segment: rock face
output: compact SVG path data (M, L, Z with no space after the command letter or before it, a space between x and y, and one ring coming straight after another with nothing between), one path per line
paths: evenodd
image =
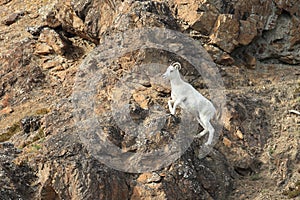
M188 31L193 30L210 37L210 44L218 46L223 51L227 53L232 53L236 48L239 53L243 49L243 54L251 54L262 61L267 60L275 54L279 57L281 62L292 64L299 64L298 54L294 47L295 43L298 39L295 33L299 31L298 22L299 18L297 14L300 8L292 1L262 1L258 0L242 1L223 1L223 2L211 0L203 1L175 1L176 8L178 13L177 16L185 22L181 25ZM276 43L281 42L285 45L273 44L276 39ZM240 55L247 63L247 58L243 58L242 54ZM272 39L267 35L272 35ZM291 32L286 33L287 29ZM252 43L248 49L248 45Z
M279 61L290 64L298 64L299 60L297 51L299 36L298 18L299 9L294 2L286 1L263 1L259 0L241 1L228 1L222 2L214 0L200 1L191 0L185 1L169 1L171 9L166 3L146 1L142 2L138 1L136 2L126 1L122 3L118 1L103 1L102 3L91 1L80 1L65 3L57 3L46 17L48 26L55 28L61 26L69 32L73 33L97 43L101 35L114 27L121 30L123 25L129 28L145 26L159 26L173 29L177 29L178 25L175 21L174 17L179 19L179 24L182 29L197 35L208 36L210 40L209 44L216 46L225 53L232 53L236 49L242 48L243 54L249 54L263 61L276 53L281 59ZM237 55L247 63L249 60L242 55ZM274 44L274 40L281 41L285 45ZM286 34L284 30L291 30ZM174 9L174 15L170 12ZM272 35L273 39L267 36ZM100 14L102 13L111 13L109 14ZM248 47L249 43L253 44Z
M0 55L0 199L201 199L282 199L299 196L299 145L298 114L286 112L291 109L299 110L300 85L296 81L299 77L299 68L291 66L300 64L299 46L300 42L300 8L297 0L222 0L184 0L153 1L109 0L102 1L90 0L44 1L22 2L15 0L0 1L0 16L4 19L0 25L2 51ZM167 111L170 89L161 84L160 79L163 69L154 76L144 72L153 70L151 63L166 65L175 60L183 62L182 76L206 97L214 95L204 77L200 77L187 58L159 48L138 49L107 61L104 57L116 54L110 46L106 47L107 55L98 49L97 54L104 56L98 62L82 63L96 45L104 44L106 39L134 28L160 27L183 33L203 45L208 52L200 52L203 63L210 62L209 54L218 65L227 100L222 118L224 127L216 130L220 136L219 140L207 156L200 156L205 138L193 140L180 158L158 170L149 172L131 173L116 170L107 166L95 157L90 147L83 142L77 122L84 124L85 120L77 117L75 89L82 77L91 81L83 69L86 63L91 74L101 72L100 81L90 92L95 92L94 102L88 107L79 111L83 114L91 110L102 128L105 141L113 144L124 153L147 153L157 149L164 148L176 138L179 124L185 120L184 113L179 111L176 118L165 116L163 110ZM126 122L147 127L141 135L129 134L117 122L111 112L116 97L120 97L118 113L129 111ZM178 52L184 52L176 42L169 45ZM118 37L119 49L127 42L122 37ZM123 92L124 87L129 87L132 95L128 97ZM131 84L118 84L124 79ZM142 71L135 72L137 65L139 70L149 67ZM94 136L92 129L86 133ZM94 143L96 149L100 143ZM166 38L167 42L175 39ZM132 160L133 166L137 160Z
M252 44L245 48L244 52L249 52L257 58L262 61L266 61L267 62L273 59L274 55L278 60L277 62L292 64L299 64L300 62L299 54L296 49L298 49L300 40L299 35L299 20L296 16L292 16L288 13L282 13L277 19L278 25L271 30L266 31L260 39L254 40Z
M1 184L0 197L3 199L29 199L33 197L34 192L34 188L29 185L34 182L37 177L29 166L23 163L19 164L16 164L12 161L21 153L20 150L16 149L12 143L1 143L0 153L1 157L0 163L0 175L1 179L0 184Z

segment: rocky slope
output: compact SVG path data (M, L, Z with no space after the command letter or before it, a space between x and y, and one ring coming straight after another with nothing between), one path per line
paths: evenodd
M290 110L300 111L300 27L300 6L297 0L241 0L131 1L108 0L104 1L88 0L75 0L59 1L37 0L32 1L2 0L0 4L1 23L0 28L1 61L0 74L0 199L218 199L298 199L300 194L300 145L299 114ZM180 158L158 170L152 172L130 173L116 170L103 164L80 137L74 93L78 92L76 88L85 74L83 62L87 60L96 47L104 44L108 38L135 28L156 27L170 29L202 44L204 62L210 62L206 50L214 61L224 84L223 92L227 96L222 115L223 128L218 130L219 137L217 143L207 156L200 156L204 139L194 140ZM127 152L145 153L169 144L178 135L174 132L185 118L165 118L162 130L145 138L131 135L121 129L111 113L114 96L120 93L113 90L120 79L132 80L143 80L127 99L130 103L130 117L137 123L147 125L148 129L156 128L146 123L167 109L170 89L159 84L159 78L147 74L133 73L137 66L155 63L167 66L170 62L176 60L183 63L182 72L186 80L206 96L213 96L203 73L200 77L187 59L179 54L152 47L129 52L107 62L100 59L98 63L90 63L87 69L96 74L100 72L103 80L96 87L92 114L97 116L99 126L105 130L105 139ZM148 111L152 105L160 105L153 114ZM125 38L118 38L121 46L127 43ZM174 48L182 44L175 37ZM108 51L108 57L116 52ZM132 46L136 45L140 41L135 41Z

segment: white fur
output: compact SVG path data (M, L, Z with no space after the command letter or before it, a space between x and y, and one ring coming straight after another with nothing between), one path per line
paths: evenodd
M213 104L188 83L182 80L179 71L181 69L181 65L179 62L175 62L168 67L166 72L163 75L163 77L169 79L171 83L171 98L168 102L169 109L172 115L175 115L176 107L179 106L193 115L204 129L203 131L199 133L196 137L201 137L209 132L209 136L208 140L205 145L211 144L213 139L214 133L214 129L210 122L211 118L216 114L216 110ZM172 105L173 102L173 107Z

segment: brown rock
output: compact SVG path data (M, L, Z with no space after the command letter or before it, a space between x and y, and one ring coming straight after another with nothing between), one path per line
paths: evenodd
M161 179L160 175L154 172L152 173L145 173L141 174L137 180L139 182L144 183L159 182Z
M141 108L146 109L148 109L149 97L148 99L147 95L139 93L134 93L133 95L133 99L139 104Z
M8 26L14 23L19 19L20 13L14 13L10 15L5 19L3 20L3 24L8 25Z
M297 0L274 0L274 1L279 8L282 9L283 9L291 13L291 15L295 15L299 16L300 12L299 1Z
M59 80L64 81L67 75L67 72L65 71L60 71L52 74L56 74L55 75Z
M166 193L162 190L160 190L160 189L162 185L161 183L152 183L154 184L150 184L144 185L140 184L134 187L132 195L130 199L133 200L150 200L154 199L155 200L166 199Z
M219 64L227 66L230 65L234 64L235 61L233 57L229 54L223 51L219 48L213 45L209 45L205 44L204 47L209 54L210 54L214 61L215 62Z
M245 53L244 56L245 61L248 68L250 68L254 69L256 65L256 58L250 54L249 53Z
M232 16L234 15L226 14L220 14L216 22L211 35L210 34L211 43L216 45L226 52L229 53L233 51L234 49L238 44L238 40L239 22Z
M188 2L190 3L182 2L177 2L178 4L177 11L178 9L178 17L186 21L191 28L198 31L203 34L208 35L213 27L218 16L218 12L214 5L212 4L202 4L198 5L196 2L192 1ZM201 10L201 12L198 11Z
M59 62L57 61L50 61L46 62L42 64L42 68L47 70L50 69L57 67L59 64Z
M152 197L151 199L165 199L166 197L166 193L162 190L159 189L162 187L162 183L160 183L161 179L160 175L154 172L153 173L149 172L150 173L145 173L141 174L137 180L137 184L133 189L133 193L131 197L131 200L146 199L150 199L150 197Z
M223 140L223 144L227 147L231 147L232 143L231 140L230 140L226 137L224 137Z
M238 138L242 140L244 137L242 132L238 129L235 133L235 134Z
M9 114L13 112L14 112L13 108L9 106L7 107L6 107L0 111L0 115L4 115Z
M195 20L191 22L191 26L193 29L198 31L202 33L203 34L207 35L211 33L212 27L213 27L218 16L217 13L211 12L203 12L199 14L198 13L198 17L194 19Z
M223 54L219 60L217 60L217 62L223 65L232 65L235 61L229 54L225 53L223 53Z
M0 0L0 5L4 5L11 1L12 0Z
M36 44L35 53L38 54L45 55L53 53L53 49L48 45L44 43L38 43Z
M221 57L223 56L224 52L225 51L223 51L217 47L213 45L209 44L204 44L203 46L205 49L212 57L215 62L219 63Z
M295 16L293 16L291 20L291 27L290 34L291 38L290 36L289 41L291 48L292 48L296 46L300 43L300 18L298 18Z
M67 15L61 15L60 14L59 19L62 23L63 21L62 25L69 29L70 28L71 28L79 32L83 32L85 27L83 22L76 14L72 8L73 7L68 7L71 5L66 3L61 6L59 11L62 12L67 13Z
M58 33L51 29L47 28L44 28L39 37L39 41L45 43L54 50L54 52L60 55L63 55L65 52L68 46L67 42L65 38L63 39ZM50 51L50 48L49 48L44 45L42 45L42 49L40 50L44 50L45 53L49 53L47 52Z
M110 5L106 3L107 1L96 1L90 0L88 1L59 1L55 2L54 6L45 12L47 25L54 28L59 26L63 26L61 27L68 32L78 35L83 38L87 39L97 44L99 39L99 34L106 31L106 30L112 23L114 12Z
M256 21L252 20L247 21L241 20L240 21L240 31L238 39L238 42L243 45L247 45L252 41L255 36L257 36L257 32Z
M11 97L12 99L11 95L7 94L3 96L1 102L0 101L0 106L4 108L5 107L9 107L10 105Z

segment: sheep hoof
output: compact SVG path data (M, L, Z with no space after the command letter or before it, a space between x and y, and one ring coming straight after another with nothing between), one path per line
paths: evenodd
M165 115L168 117L171 116L174 116L170 113Z
M193 137L197 138L200 138L204 135L199 134Z
M175 116L176 115L171 115L173 120L174 120L175 123L180 123L180 118Z
M167 114L167 118L168 117L171 117L172 121L172 122L177 123L181 122L180 121L180 119L174 115L170 113L171 114ZM171 118L169 118L169 119L170 119Z

